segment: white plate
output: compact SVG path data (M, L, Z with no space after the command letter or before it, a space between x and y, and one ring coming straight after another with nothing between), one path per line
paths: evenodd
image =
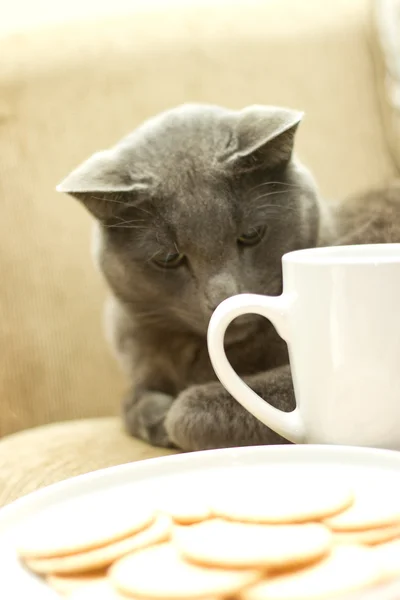
M183 483L190 488L188 478L194 477L197 485L202 484L210 486L215 476L220 483L222 478L235 478L240 486L241 478L250 476L265 480L267 493L269 479L273 477L286 478L294 474L298 477L313 474L317 477L329 468L332 473L336 472L342 479L349 479L354 483L367 481L377 486L386 485L400 490L400 452L351 447L309 445L305 446L277 446L240 448L192 453L160 458L113 467L70 479L33 493L0 510L0 597L9 600L19 600L26 598L37 600L49 600L59 598L40 580L29 573L20 565L15 553L15 543L20 529L46 509L81 497L87 500L99 493L114 491L118 494L134 491L136 495L149 493L162 495L165 490Z

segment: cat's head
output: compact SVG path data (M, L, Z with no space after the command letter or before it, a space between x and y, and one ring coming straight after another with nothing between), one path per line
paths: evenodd
M281 256L288 251L315 245L318 229L318 197L314 182L307 170L296 162L292 153L295 133L302 116L299 112L275 107L253 106L237 111L206 105L184 105L150 119L112 148L95 154L70 174L58 187L59 191L66 192L80 200L98 221L97 244L98 262L115 295L129 306L144 324L187 329L205 335L209 319L216 306L228 296L244 292L277 295L281 292Z

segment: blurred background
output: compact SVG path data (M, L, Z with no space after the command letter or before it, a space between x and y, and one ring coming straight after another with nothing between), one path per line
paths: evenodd
M300 109L307 113L298 133L297 151L303 161L313 170L323 195L332 202L395 178L400 164L400 0L184 0L35 0L0 0L0 437L35 426L79 418L93 419L87 429L96 440L110 435L108 428L96 431L98 417L117 414L125 383L104 341L101 321L105 288L90 259L90 218L76 201L55 192L55 186L70 170L95 151L109 146L154 113L184 102L209 102L237 109L250 104L276 104ZM71 429L67 437L76 440L83 434Z

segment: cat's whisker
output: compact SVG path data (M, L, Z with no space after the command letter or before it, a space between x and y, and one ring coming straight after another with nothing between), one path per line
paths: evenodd
M156 250L148 259L147 258L145 262L148 263L152 261L159 253L159 250Z
M94 195L92 197L97 200L102 202L120 205L124 206L128 208L130 207L134 209L149 215L153 217L155 215L149 211L141 207L136 205L132 205L128 200L128 202L121 200L118 199L118 195L117 198L113 198L101 197ZM119 196L122 197L124 196Z
M278 190L269 192L266 193L261 195L254 199L252 199L252 202L257 202L262 199L268 197L276 195L285 194L287 193L287 190Z
M93 195L92 194L92 198L102 202L109 203L118 204L126 206L126 204L125 202L110 198L100 197Z
M171 311L167 313L164 307L164 312L160 312L159 310L150 311L146 310L142 311L135 310L134 316L135 320L139 320L142 324L159 326L168 328L171 322L171 317L182 322L186 325L191 325L197 328L199 324L192 313L181 308L175 308L173 306Z
M299 209L295 207L285 206L277 206L266 204L256 208L254 212L263 211L265 211L264 212L268 210L268 215L275 214L282 215L283 213L300 214L300 213Z
M183 307L173 307L173 312L176 316L185 318L194 321L195 319L194 320L195 315L193 314L193 310L190 310Z
M250 191L251 192L252 192L262 187L268 186L271 185L277 185L289 187L300 188L302 187L297 184L294 184L286 182L274 181L266 181L268 182L263 182L253 187Z
M135 320L139 320L143 323L150 324L157 324L165 322L166 318L164 313L162 313L158 310L150 311L146 310L141 312L139 311L135 311L134 316Z
M185 329L189 326L191 328L195 331L203 330L204 323L200 322L194 315L190 314L180 313L175 310L174 315L177 322L182 323Z
M141 228L144 226L138 226L136 227L131 224L142 223L146 221L143 219L138 219L126 220L118 216L114 216L115 220L116 218L120 222L107 225L107 227L112 228Z
M183 308L179 307L180 308L175 308L174 313L178 316L188 318L186 317L193 318L193 313Z
M132 219L128 221L122 217L118 215L116 215L115 218L122 222L146 222L146 220L144 219Z
M374 214L372 217L360 224L357 228L352 230L345 235L339 238L335 241L335 245L344 245L349 243L351 244L358 243L357 240L359 237L361 244L362 237L364 233L370 231L371 226L374 222L376 218Z
M259 206L253 207L249 207L248 213L254 217L259 217L262 215L263 218L278 220L282 220L289 217L290 215L297 216L295 215L301 216L301 211L297 207L281 205L271 204L267 203Z
M278 210L299 211L299 207L295 206L292 205L294 204L280 204L273 202L270 202L257 206L254 207L254 210L265 209L267 208L273 210ZM256 200L259 201L265 198L270 195L265 195L267 196L261 196Z
M141 229L141 230L145 229L145 226L141 225L131 225L133 224L128 225L121 223L117 223L115 224L111 224L106 226L111 229L113 228L124 229Z
M152 217L154 217L154 214L147 210L139 206L134 206L135 210L138 210L142 212L151 216Z

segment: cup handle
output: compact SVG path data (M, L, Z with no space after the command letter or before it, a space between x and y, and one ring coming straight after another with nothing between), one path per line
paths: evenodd
M225 332L230 323L237 317L244 314L253 313L263 316L270 320L281 337L286 340L286 333L285 329L290 302L290 296L284 293L280 296L274 297L252 294L240 294L224 300L216 309L211 318L208 330L208 349L212 365L218 378L226 389L238 402L258 419L277 433L292 442L301 443L305 441L305 431L303 422L297 406L292 412L287 413L275 408L256 394L237 374L229 363L224 350L224 338Z

